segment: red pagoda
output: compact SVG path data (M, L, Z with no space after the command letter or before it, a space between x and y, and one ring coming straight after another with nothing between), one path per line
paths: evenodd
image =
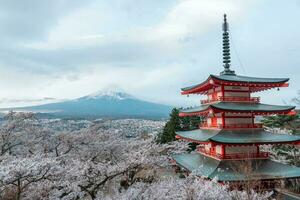
M201 105L196 107L181 110L179 116L201 116L205 118L204 123L200 124L198 130L176 132L176 138L193 142L198 144L196 153L172 155L176 164L190 172L192 171L200 176L221 181L269 180L300 177L300 168L283 164L268 159L269 154L261 150L263 145L289 144L294 145L299 144L300 137L286 134L274 134L264 130L262 124L255 122L255 116L281 115L294 114L295 106L283 106L264 104L260 103L260 97L252 97L252 93L274 88L287 87L289 78L263 78L242 76L238 75L230 69L230 57L229 34L228 23L224 14L223 33L223 62L224 70L218 75L211 75L202 83L181 89L183 95L198 94L206 95L207 99L201 101ZM238 170L235 166L241 166L244 161L250 161L253 168L253 172Z

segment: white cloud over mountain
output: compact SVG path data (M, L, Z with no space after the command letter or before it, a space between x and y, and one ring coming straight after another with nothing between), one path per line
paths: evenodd
M257 43L254 49L243 50L245 46L251 44L257 35L258 30L251 29L256 22L258 28L262 26L258 18L265 16L269 19L270 13L280 8L281 2L269 7L258 1L242 1L232 0L226 1L212 0L208 1L190 0L166 0L162 1L146 0L142 1L134 0L89 1L65 0L44 1L30 0L25 2L4 0L1 7L0 24L2 28L0 32L0 81L1 97L20 98L32 97L39 98L46 96L62 99L76 97L96 91L112 84L117 85L136 96L153 101L172 104L183 104L186 100L179 96L179 87L199 82L206 78L210 73L217 73L222 70L221 59L221 22L223 13L228 13L230 25L234 25L235 41L241 53L241 57L249 75L282 76L276 70L271 74L255 73L260 67L254 58L261 48ZM271 52L266 50L265 63L269 62L265 70L269 72L270 66L277 66L273 63ZM289 49L298 47L293 41L285 40L281 42ZM243 71L237 60L233 55L233 65L237 71ZM296 56L292 54L284 53L285 59L294 58L292 64L297 65ZM272 25L268 32L272 35L274 30L279 28ZM298 89L294 88L289 93L290 97ZM264 8L265 13L256 11ZM247 57L250 51L252 56ZM263 30L263 35L268 30ZM259 37L258 41L263 42ZM252 70L246 67L251 66Z

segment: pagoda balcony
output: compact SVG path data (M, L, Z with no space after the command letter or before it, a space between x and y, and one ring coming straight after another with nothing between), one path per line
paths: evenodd
M202 123L199 127L199 128L204 129L233 129L250 128L263 128L263 124L262 123L246 124L238 124L222 125L208 125L207 122Z
M269 157L269 153L267 152L260 152L256 153L251 152L247 153L233 153L227 154L229 153L225 153L225 155L219 154L214 152L210 150L206 150L205 148L197 148L198 152L208 156L213 157L219 159L233 160L246 159L265 159Z
M200 130L201 129L222 129L222 126L220 125L208 125L207 122L205 122L199 125Z
M225 129L232 129L247 128L263 128L263 124L261 123L257 123L253 124L234 124L222 126L221 127Z
M260 97L249 97L251 98L247 97L223 97L221 96L213 99L209 99L201 100L201 104L206 104L215 102L219 101L230 102L240 102L255 103L259 103L260 101Z

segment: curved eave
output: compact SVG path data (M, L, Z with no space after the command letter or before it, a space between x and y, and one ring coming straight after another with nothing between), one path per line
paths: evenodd
M211 138L211 141L216 142L214 143L231 144L237 145L252 144L261 144L259 145L266 144L292 144L297 145L300 141L300 137L287 135L271 134L272 133L268 134L265 134L265 136L256 138L251 135L248 136L250 137L238 137L224 136L226 135L221 136L217 135L216 137Z
M285 83L289 81L289 78L262 78L250 77L242 76L234 75L236 76L231 75L219 76L213 75L211 75L209 76L217 80L224 81L228 81L237 83L250 84L281 84ZM231 77L236 77L236 79L235 79ZM223 77L228 77L226 78L221 78Z
M203 93L212 88L213 85L210 83L211 79L211 74L205 81L199 84L193 85L188 87L182 88L181 89L181 94L184 95L188 94L201 93L199 94Z
M176 138L198 143L212 142L224 144L232 144L236 145L241 144L241 145L250 144L299 144L300 140L300 136L291 135L283 134L275 134L265 131L262 129L255 130L251 129L230 130L226 129L219 130L215 130L197 129L198 130L186 131L182 131L176 132Z
M295 109L295 106L282 106L263 104L241 103L219 102L218 103L207 105L186 109L181 110L179 114L180 117L185 116L191 116L204 115L208 114L211 109L214 113L222 112L243 113L252 113L256 115L261 115L282 114L288 114L291 110Z
M257 103L259 104L247 103L237 103L223 102L219 102L221 103L212 104L211 107L214 111L241 112L251 112L257 114L261 114L265 113L272 114L286 114L290 112L291 110L295 109L295 106L281 106L275 105L263 104Z
M186 109L184 109L180 110L179 115L180 117L185 116L190 116L201 115L205 115L209 113L210 105L202 105L197 107Z
M271 180L275 179L296 178L300 177L300 168L276 162L266 159L250 160L253 167L253 171L249 172L250 170L244 171L239 167L248 164L243 160L237 160L233 161L225 160L218 160L198 154L175 154L171 156L176 162L180 166L191 172L194 172L196 175L220 181L234 181L257 180Z
M213 130L199 129L195 129L197 130L185 131L180 131L176 132L176 134L178 139L182 139L187 140L193 142L206 142L210 141L211 138L219 133L220 130Z
M288 87L288 84L289 78L257 78L253 77L233 76L229 76L232 77L241 77L240 80L228 79L221 78L221 76L211 75L207 78L207 80L199 84L195 85L189 87L181 88L181 93L182 95L193 94L197 93L200 94L206 94L208 90L212 88L217 85L238 86L246 86L250 87L250 92L257 92L270 89L277 87ZM245 79L244 81L242 80Z

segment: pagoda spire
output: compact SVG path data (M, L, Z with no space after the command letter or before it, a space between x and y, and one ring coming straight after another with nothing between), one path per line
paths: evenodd
M229 26L227 21L226 14L224 14L224 20L222 28L223 28L223 63L224 71L219 74L224 75L235 75L235 72L231 70L230 69L230 51L229 34Z

